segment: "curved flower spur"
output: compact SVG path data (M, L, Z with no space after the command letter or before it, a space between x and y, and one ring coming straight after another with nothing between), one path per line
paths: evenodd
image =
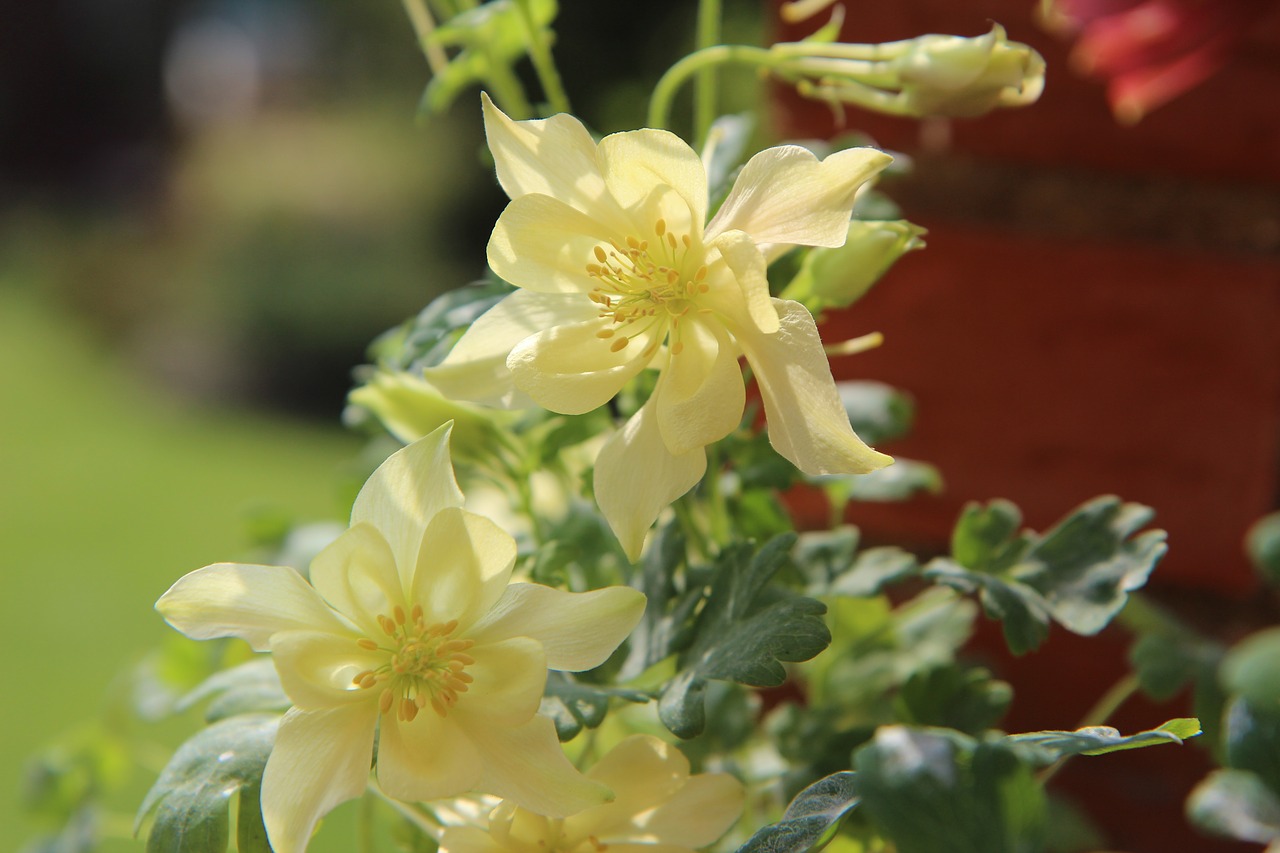
M485 97L486 132L500 183L511 199L488 241L488 262L495 273L519 288L475 322L443 362L426 375L446 395L507 408L535 404L562 414L581 414L605 404L644 368L661 371L653 395L603 447L596 462L594 487L600 507L631 560L639 557L645 535L663 508L697 484L706 470L705 447L734 431L743 416L746 392L738 359L744 355L760 387L771 444L785 457L808 474L857 474L883 467L893 460L865 445L852 430L836 389L814 319L800 303L769 297L766 266L795 245L837 247L844 243L857 190L892 160L871 147L843 150L819 160L805 148L785 144L758 153L744 166L723 205L709 222L707 180L701 158L675 134L653 128L614 134L596 144L579 120L564 114L544 120L512 121Z
M464 510L447 451L451 422L389 457L365 484L354 504L350 527L311 562L309 583L292 568L224 563L206 567L181 578L155 605L171 625L193 639L235 636L271 653L283 687L293 704L283 719L262 780L262 812L274 851L303 851L318 819L337 805L362 794L368 782L376 731L378 783L387 794L401 800L427 800L476 791L497 795L539 814L560 818L609 800L610 789L581 775L564 756L551 720L537 714L548 669L579 671L600 665L636 625L644 609L644 595L624 586L574 594L531 583L509 583L516 555L514 540L491 521Z

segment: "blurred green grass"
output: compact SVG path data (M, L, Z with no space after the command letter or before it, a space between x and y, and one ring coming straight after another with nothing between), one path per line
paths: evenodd
M102 712L113 681L169 631L151 605L181 574L211 562L240 558L246 553L246 513L254 507L277 507L302 520L343 516L344 469L357 454L360 440L339 430L179 402L146 385L33 287L0 275L0 525L0 633L7 684L0 715L0 849L17 849L31 828L20 807L23 766L33 753ZM143 791L152 780L140 774L129 786ZM133 843L110 849L142 849Z

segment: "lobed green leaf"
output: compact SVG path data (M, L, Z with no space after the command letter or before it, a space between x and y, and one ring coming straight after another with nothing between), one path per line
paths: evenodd
M858 805L860 799L858 789L856 774L848 770L825 777L802 791L791 801L780 822L760 828L736 853L803 853L820 847L831 835L845 816Z

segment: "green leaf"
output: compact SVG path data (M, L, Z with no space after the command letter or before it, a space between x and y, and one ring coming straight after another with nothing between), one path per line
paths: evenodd
M1129 592L1143 585L1166 549L1163 531L1153 530L1134 535L1153 516L1149 508L1104 495L1081 506L1043 535L1018 530L1022 520L1016 507L1005 501L994 501L985 507L973 503L966 507L953 533L951 558L936 558L925 567L925 576L966 593L978 593L986 614L1002 622L1009 649L1019 655L1038 647L1047 635L1050 619L1077 634L1090 635L1102 630L1126 604Z
M632 584L645 594L648 602L641 620L627 640L628 653L619 674L619 679L626 680L636 677L651 666L689 645L692 616L703 598L702 588L677 586L677 577L686 560L686 539L675 522L660 529L644 556L640 571Z
M273 853L268 837L263 818L261 806L261 782L248 784L241 788L237 818L237 836L236 849L237 853Z
M418 372L423 368L436 365L448 354L460 333L514 289L508 284L495 279L478 282L448 291L435 298L412 320L381 335L370 347L371 354L379 364L388 369Z
M834 830L846 814L859 804L856 774L848 770L825 777L802 791L791 801L780 822L760 828L744 845L737 849L737 853L805 853L818 847Z
M1229 768L1252 771L1276 794L1280 797L1280 708L1275 705L1259 706L1241 695L1231 701L1226 709L1224 734L1225 748L1225 763Z
M601 724L607 714L611 699L616 698L635 703L646 703L652 698L643 691L620 688L612 688L580 683L567 673L550 670L540 711L554 721L560 741L569 741L585 728L595 728Z
M292 704L280 685L279 678L270 657L258 657L230 669L216 673L181 698L176 705L177 710L185 710L210 697L215 697L205 712L205 720L210 723L241 714L262 711L284 711Z
M1259 574L1271 585L1280 585L1280 511L1263 517L1253 524L1246 535L1246 551Z
M274 740L280 717L272 714L247 714L219 721L200 732L180 746L142 802L135 823L135 833L148 814L155 810L155 820L148 837L147 850L151 853L224 853L229 840L228 800L239 790L242 798L257 789Z
M1257 708L1280 707L1280 625L1253 633L1239 642L1226 653L1221 662L1220 681L1228 692L1241 695Z
M921 492L937 494L943 490L943 480L938 469L930 464L898 457L892 465L862 475L833 475L806 477L806 481L823 489L834 506L842 506L850 501L877 502L904 501Z
M951 664L914 672L903 686L895 704L901 721L915 725L945 727L976 735L994 726L1005 713L1013 697L1012 687L1006 682L993 679L990 672L982 668L964 668Z
M1178 718L1167 722L1154 729L1126 736L1121 735L1115 728L1104 726L1088 727L1073 731L1043 731L1011 735L1004 738L1005 742L1016 747L1027 760L1040 764L1048 764L1070 755L1087 755L1091 756L1167 743L1182 744L1186 739L1199 735L1201 731L1199 721L1193 718Z
M1216 770L1199 783L1189 796L1186 808L1189 820L1195 825L1213 834L1263 844L1280 840L1280 798L1254 773L1238 770Z
M707 183L709 190L709 198L713 200L722 199L728 193L738 166L742 163L756 126L756 122L753 112L719 116L713 123L708 134L703 157L707 167Z
M843 381L837 383L837 389L852 426L859 436L869 444L879 444L903 437L911 431L915 418L915 403L907 393L883 383L871 381Z
M808 660L828 646L831 636L821 617L826 611L825 605L812 599L794 596L776 587L765 591L770 579L783 565L795 540L794 533L776 537L753 555L751 545L729 547L720 556L700 613L695 620L693 644L679 656L679 673L665 687L658 705L660 718L676 736L688 738L701 732L705 724L704 694L708 680L728 680L751 686L776 686L784 681L787 673L781 662Z
M864 807L876 825L893 841L898 853L1036 853L1044 849L1046 805L1042 790L1013 747L998 740L984 742L944 729L917 730L900 725L880 727L873 741L857 751L854 757Z
M860 536L856 527L845 525L831 530L800 533L791 558L807 579L806 593L816 596L828 594L842 596L868 597L878 594L882 588L918 573L919 567L914 555L895 547L878 547L857 552Z

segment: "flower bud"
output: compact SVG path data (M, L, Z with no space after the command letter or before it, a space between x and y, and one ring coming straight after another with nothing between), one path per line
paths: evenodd
M842 247L813 249L805 257L797 274L781 293L782 298L797 300L816 313L823 310L846 307L861 298L903 254L924 247L924 229L905 220L889 221L852 220L850 224L847 239Z

